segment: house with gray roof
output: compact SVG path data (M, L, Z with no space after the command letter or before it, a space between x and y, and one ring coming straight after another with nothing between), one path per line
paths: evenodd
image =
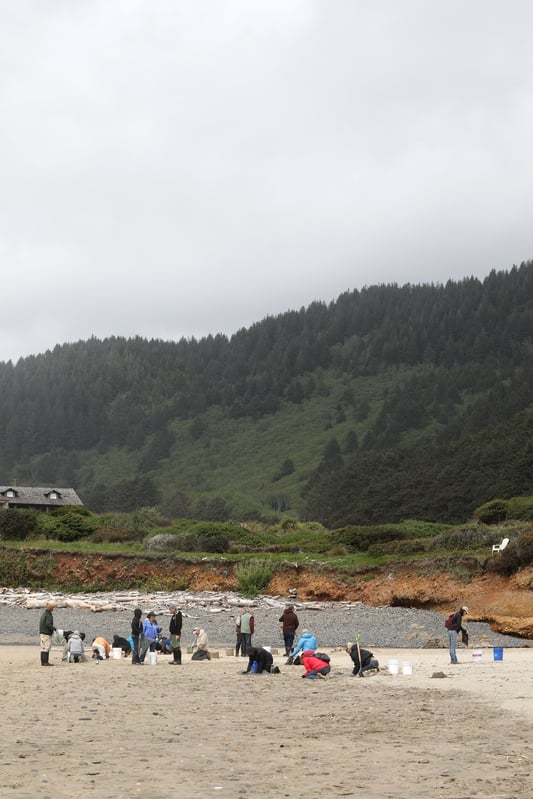
M27 509L43 511L48 511L61 506L84 506L74 489L70 488L38 487L26 487L14 485L15 486L0 486L0 509Z

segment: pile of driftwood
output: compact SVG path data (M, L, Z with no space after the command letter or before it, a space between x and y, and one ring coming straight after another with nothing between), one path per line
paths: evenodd
M137 607L149 607L157 613L167 611L168 607L174 604L183 609L201 608L212 613L234 612L242 607L265 608L284 608L289 601L298 608L309 610L321 610L332 605L333 603L299 602L291 597L267 596L259 596L252 600L231 593L203 592L192 593L184 591L143 593L136 591L124 591L93 593L65 594L55 592L35 591L24 588L0 588L0 606L11 607L23 607L27 609L43 608L49 601L53 602L56 608L71 608L88 610L96 613L132 610ZM337 607L341 605L348 607L358 605L362 603L335 603Z

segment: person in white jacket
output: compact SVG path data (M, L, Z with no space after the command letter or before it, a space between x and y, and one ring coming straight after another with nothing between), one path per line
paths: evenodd
M67 643L67 657L68 661L77 663L86 660L84 650L83 641L78 631L74 631L69 637Z
M194 631L196 638L194 646L194 651L191 660L210 660L211 658L209 651L209 646L207 633L201 628L196 627Z

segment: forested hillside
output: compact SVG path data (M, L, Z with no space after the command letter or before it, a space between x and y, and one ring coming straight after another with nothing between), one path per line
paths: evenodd
M156 506L168 517L274 519L284 515L317 520L330 527L416 518L454 522L468 518L473 508L493 498L532 493L533 476L533 261L505 272L492 272L483 282L473 278L441 285L382 285L344 293L334 303L321 302L262 321L229 337L221 335L176 342L114 338L59 345L51 352L0 365L0 481L4 484L74 486L87 506L98 512Z

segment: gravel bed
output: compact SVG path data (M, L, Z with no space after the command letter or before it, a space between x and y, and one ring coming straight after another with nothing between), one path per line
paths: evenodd
M361 603L317 603L293 602L300 621L300 633L305 627L317 636L319 646L328 647L343 646L360 634L362 645L378 648L422 648L430 646L446 646L447 638L444 626L444 616L435 612L411 608L365 606ZM126 637L130 634L130 625L134 607L138 605L145 613L152 608L158 612L158 622L165 632L169 628L168 597L154 595L138 595L131 598L127 605L116 609L99 612L79 607L55 607L54 621L58 629L75 629L85 632L88 644L97 635L102 635L111 642L115 634ZM235 619L241 610L238 604L228 604L228 600L242 604L246 601L233 595L217 595L207 592L197 595L174 595L182 611L184 619L182 638L183 647L193 643L193 627L200 626L207 631L211 648L233 647L235 638ZM20 604L0 604L0 644L38 644L38 628L42 607L27 608ZM253 640L256 645L282 646L278 620L288 600L277 597L261 597L249 603L255 617L256 632ZM494 633L486 623L470 622L465 622L470 638L470 647L521 647L529 643L518 637ZM92 595L99 600L103 595Z

